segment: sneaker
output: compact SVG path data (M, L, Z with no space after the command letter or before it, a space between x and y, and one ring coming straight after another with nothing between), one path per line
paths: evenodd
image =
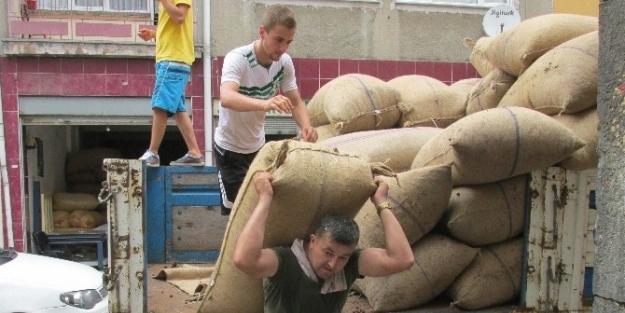
M155 154L150 150L149 149L138 159L146 162L146 166L153 167L159 167L160 165L160 160L159 156Z
M170 162L170 165L175 166L203 166L206 164L205 163L202 157L194 157L188 153L182 157L175 161Z

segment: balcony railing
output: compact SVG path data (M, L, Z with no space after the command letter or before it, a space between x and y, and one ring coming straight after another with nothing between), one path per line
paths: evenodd
M38 0L34 1L20 0L9 0L7 16L8 18L9 38L68 40L83 42L94 41L127 42L143 42L136 34L140 28L155 28L155 0Z

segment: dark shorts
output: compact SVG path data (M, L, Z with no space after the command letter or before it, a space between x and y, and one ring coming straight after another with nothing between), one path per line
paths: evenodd
M237 195L249 168L257 152L246 154L238 153L224 149L213 143L214 152L217 167L222 201L221 202L221 215L229 215L231 211Z
M185 89L189 79L190 73L190 68L188 65L176 62L164 61L156 63L155 68L156 76L154 90L151 101L152 109L157 108L167 112L168 117L177 113L186 111L185 102Z

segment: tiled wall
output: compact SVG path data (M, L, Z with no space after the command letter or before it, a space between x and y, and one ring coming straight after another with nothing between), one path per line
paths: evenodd
M102 59L90 58L2 57L0 61L0 76L6 148L9 177L15 246L16 250L23 251L22 189L20 161L22 144L19 140L19 121L18 96L34 95L39 96L121 96L151 97L154 81L154 61L147 59ZM295 58L294 61L300 93L304 99L310 99L320 87L332 79L344 74L357 73L372 75L384 80L389 80L400 75L415 74L431 76L449 84L459 80L479 76L474 68L468 63L425 62L330 59L309 59ZM205 129L204 110L203 60L199 59L193 64L190 84L185 92L191 99L193 114L193 123L200 149L204 150ZM212 60L212 98L219 98L219 86L223 56Z
M479 77L478 73L470 63L427 62L417 61L387 61L335 59L293 58L297 81L300 93L304 99L310 99L319 88L331 80L341 75L353 73L359 73L374 76L386 81L399 76L415 74L429 76L448 84L464 79ZM223 64L223 57L218 57L212 61L212 96L218 99L221 71Z

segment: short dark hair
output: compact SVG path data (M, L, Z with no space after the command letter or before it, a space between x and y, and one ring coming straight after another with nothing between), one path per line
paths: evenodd
M350 246L356 245L358 242L360 233L358 225L353 218L345 214L340 214L332 213L334 214L329 214L322 218L320 224L315 231L315 235L320 238L327 233L333 241L341 245Z
M267 9L263 17L262 24L265 30L268 32L272 30L272 28L278 24L282 25L289 29L293 29L296 28L295 14L290 8L283 6L271 6L267 8Z

